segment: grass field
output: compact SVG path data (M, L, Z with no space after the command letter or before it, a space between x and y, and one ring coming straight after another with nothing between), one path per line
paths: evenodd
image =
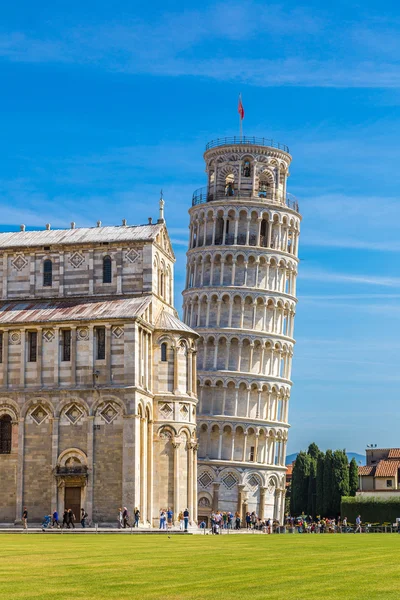
M31 598L51 600L94 599L183 599L187 600L208 599L297 599L400 599L400 570L399 561L400 535L371 534L357 535L290 535L172 536L88 535L0 535L0 598L9 599Z

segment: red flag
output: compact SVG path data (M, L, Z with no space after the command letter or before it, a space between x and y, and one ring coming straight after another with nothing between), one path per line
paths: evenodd
M238 112L240 116L240 119L243 120L244 118L244 109L242 101L241 94L239 95L238 108Z

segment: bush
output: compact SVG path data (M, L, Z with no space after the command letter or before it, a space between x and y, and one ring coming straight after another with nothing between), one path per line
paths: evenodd
M392 523L396 522L396 518L400 518L400 498L389 498L385 499L369 496L354 496L356 497L343 496L341 502L341 518L347 517L349 522L355 522L356 517L360 514L363 523L369 522L370 523L379 522L380 524L385 523Z

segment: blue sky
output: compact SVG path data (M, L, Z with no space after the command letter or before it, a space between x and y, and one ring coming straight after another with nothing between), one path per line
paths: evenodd
M400 185L400 10L397 3L370 2L351 3L337 0L332 8L319 2L295 3L238 2L166 3L157 0L148 5L123 1L69 2L47 2L14 2L0 8L0 126L3 140L0 149L0 221L5 229L19 225L65 227L73 220L80 226L94 225L99 218L106 224L147 222L147 216L157 217L159 190L164 189L167 222L177 256L176 275L176 304L180 309L187 240L188 214L192 191L205 183L202 154L207 140L238 133L237 96L241 91L246 112L244 134L271 137L289 145L293 158L288 190L298 197L303 218L300 249L299 302L296 320L289 452L305 447L314 440L322 447L342 447L362 453L366 443L398 447L399 414L400 298L400 214L398 192Z

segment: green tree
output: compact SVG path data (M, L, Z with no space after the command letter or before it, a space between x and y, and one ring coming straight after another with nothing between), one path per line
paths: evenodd
M349 495L351 496L355 496L359 485L358 470L358 466L354 456L350 462L349 469Z
M308 480L308 489L307 510L307 514L315 517L316 513L316 487L317 465L317 460L310 457L310 472Z
M347 456L345 450L337 450L333 453L332 462L332 494L331 511L332 515L336 516L340 514L341 498L349 495L349 465Z
M332 470L333 454L331 449L326 451L324 463L323 480L323 498L321 516L327 517L331 516L332 504Z
M324 469L325 455L321 452L318 457L317 462L316 485L316 515L323 516L324 512Z
M308 448L307 454L312 458L316 460L318 459L318 457L320 454L321 453L316 443L311 443Z
M307 510L308 498L308 483L310 471L310 459L309 455L302 451L298 455L295 461L293 469L291 488L291 500L290 507L292 515L298 515Z

